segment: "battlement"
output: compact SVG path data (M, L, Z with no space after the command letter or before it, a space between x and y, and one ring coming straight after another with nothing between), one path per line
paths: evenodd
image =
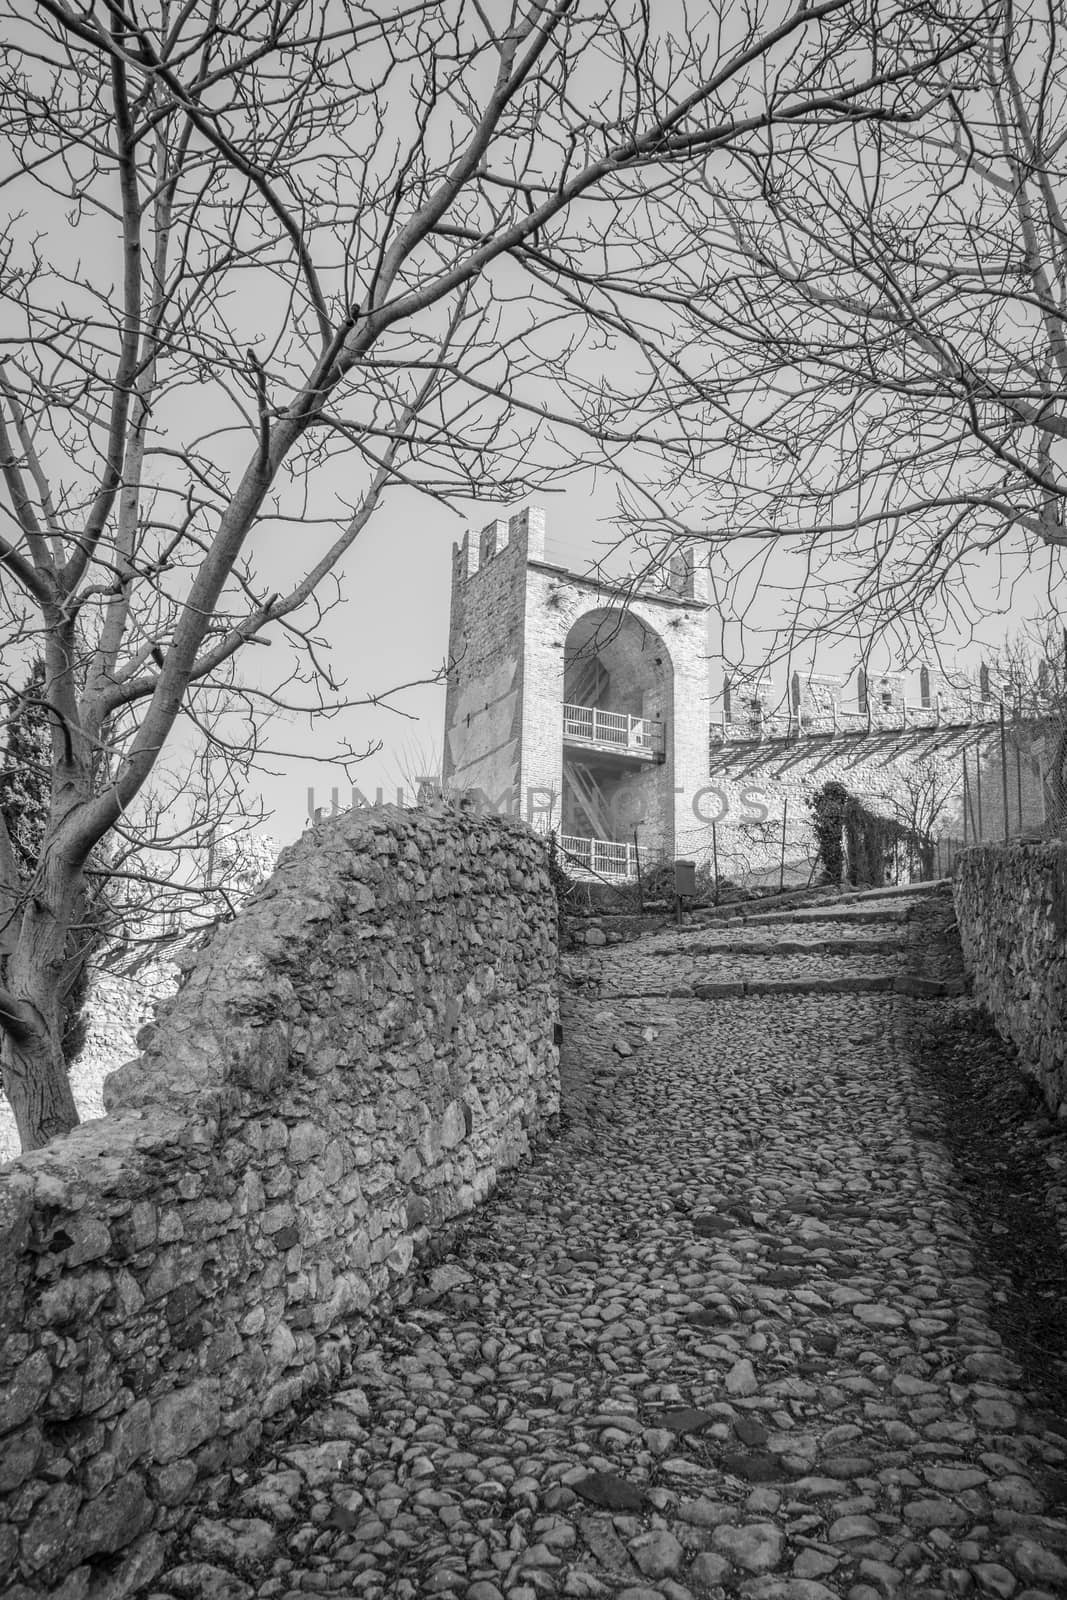
M514 565L537 564L550 567L569 582L584 588L593 588L606 597L619 599L624 605L637 598L648 601L687 602L707 607L709 584L707 568L698 562L693 545L680 545L671 551L660 568L643 575L642 579L610 578L597 571L572 571L561 548L548 549L545 510L533 505L505 519L496 519L477 532L466 530L461 541L453 543L453 590L459 589L486 572L505 551L514 557Z
M760 734L786 737L805 732L855 731L863 727L931 727L985 723L999 718L1000 702L991 670L984 665L975 679L963 674L951 675L923 663L913 676L897 671L869 674L861 663L853 673L838 675L795 672L777 695L769 669L735 669L722 680L721 739L741 740Z
M544 560L546 518L543 508L531 506L507 519L496 519L475 534L466 529L462 540L453 545L453 584L462 584L475 577L506 550L514 551L522 561Z

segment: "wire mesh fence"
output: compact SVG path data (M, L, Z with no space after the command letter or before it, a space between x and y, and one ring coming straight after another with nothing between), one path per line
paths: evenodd
M952 841L960 850L971 844L1009 840L1021 836L1067 837L1067 705L1062 699L1040 708L1027 708L1020 700L1013 705L1001 702L996 726L969 750L961 752L959 826L952 832Z
M817 851L807 809L785 800L778 815L759 821L723 821L710 823L701 828L680 833L677 843L678 854L696 862L698 879L714 897L733 890L755 892L807 887L818 877Z

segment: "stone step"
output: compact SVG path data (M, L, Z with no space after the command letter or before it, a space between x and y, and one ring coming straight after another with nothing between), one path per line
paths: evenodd
M648 951L651 957L662 958L693 957L709 955L732 955L770 957L789 954L832 955L862 956L896 954L907 948L907 941L900 939L823 938L807 940L799 939L783 939L767 941L755 941L727 940L679 945Z
M868 993L893 993L913 998L930 999L954 998L967 994L967 983L962 979L933 980L916 973L877 973L822 977L814 977L720 980L639 990L601 990L600 999L686 999L713 1000L729 998L783 995L830 995Z
M800 926L812 922L835 922L861 924L882 922L899 924L907 921L911 908L907 903L886 907L871 907L853 906L836 902L826 905L771 912L744 919L748 922L763 925L795 924Z
M952 893L952 878L941 878L932 880L877 888L848 890L846 895L849 900L862 902L877 899Z

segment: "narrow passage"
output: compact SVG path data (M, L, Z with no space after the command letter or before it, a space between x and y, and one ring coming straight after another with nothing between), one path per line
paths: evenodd
M710 1595L770 1600L941 1600L942 1595L1051 1600L1067 1592L1067 1143L1010 1075L1008 1053L976 1024L971 1002L951 994L958 972L944 896L867 903L863 919L828 908L762 924L671 933L583 956L585 983L565 1002L564 1125L412 1281L409 1303L371 1326L352 1376L233 1481L221 1482L154 1591L185 1600L357 1595L372 1600L535 1600L547 1596L682 1600ZM852 975L918 974L938 997L817 985L851 959L841 940L865 942ZM766 992L720 993L758 973Z

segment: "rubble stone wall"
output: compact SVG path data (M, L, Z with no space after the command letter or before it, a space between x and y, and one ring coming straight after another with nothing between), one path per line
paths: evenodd
M362 1313L403 1293L406 1270L440 1223L475 1206L558 1108L555 906L542 843L518 821L462 816L443 807L432 812L356 811L321 824L283 854L272 879L201 955L143 1056L111 1075L105 1096L110 1114L0 1169L0 1574L15 1574L17 1595L118 1600L152 1578L197 1481L229 1469L254 1451L267 1419L285 1415L311 1387L350 1367Z
M971 849L959 859L954 882L954 899L965 961L974 981L974 996L986 1007L1000 1033L1018 1048L1021 1068L1035 1077L1052 1112L1067 1119L1067 842L1045 841Z

